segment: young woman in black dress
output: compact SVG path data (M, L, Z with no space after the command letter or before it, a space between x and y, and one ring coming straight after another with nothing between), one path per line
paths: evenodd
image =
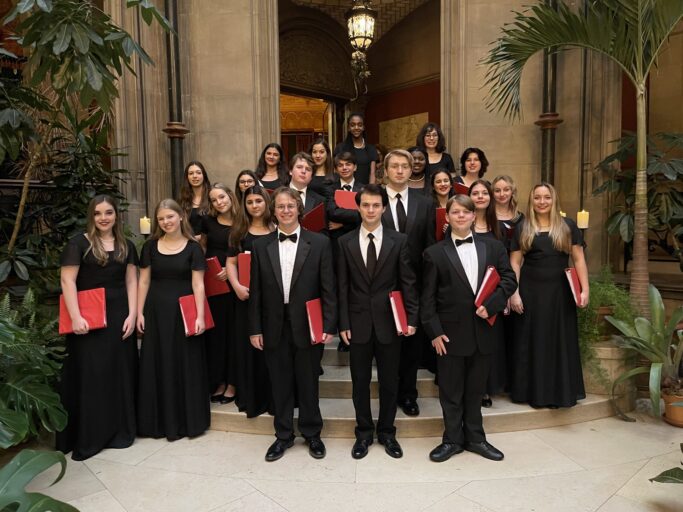
M364 127L365 120L363 115L359 113L351 113L347 120L348 131L345 139L335 147L334 156L346 151L352 153L355 158L357 167L354 177L357 182L364 184L375 183L375 169L378 156L375 146L366 141L365 126Z
M570 255L581 284L581 307L586 307L589 299L588 273L583 249L581 232L572 219L562 217L555 189L550 184L540 183L531 190L525 219L516 231L511 244L511 264L517 275L519 287L510 300L512 310L520 316L515 318L515 332L513 340L513 373L511 381L511 399L516 402L526 402L535 407L570 407L585 397L579 348L576 306L565 273Z
M492 190L490 184L485 179L477 179L470 187L469 194L475 205L475 219L473 230L475 237L500 240L500 230L496 216ZM491 396L503 392L507 384L507 362L503 322L499 315L491 328L494 333L497 342L495 350L492 354L491 370L487 382L487 392L482 399L482 407L492 407Z
M65 429L57 433L56 448L65 453L72 451L72 460L83 460L93 456L105 448L126 448L134 442L136 431L136 413L135 408L138 358L136 337L132 335L135 329L137 296L137 255L134 245L124 237L123 228L116 201L107 195L99 195L90 200L87 216L87 232L76 236L69 241L61 256L61 287L75 333L66 336L67 354L62 370L61 398L68 415L68 423ZM76 292L105 287L107 327L91 331L87 321L81 316Z
M248 189L258 184L258 179L255 173L248 169L243 169L238 175L235 182L235 187L234 191L237 201L238 211L243 197L243 192Z
M289 172L282 147L276 143L268 143L265 147L260 155L255 173L262 186L270 190L274 190L281 186L286 186L289 182Z
M430 192L430 190L427 184L429 180L429 176L427 172L427 162L428 156L425 150L420 147L412 147L407 150L413 156L413 166L411 175L408 181L409 188L414 188L422 191L426 194Z
M192 161L185 166L184 175L184 179L180 191L179 203L182 209L188 217L189 222L196 240L201 238L202 217L208 214L209 210L209 204L208 193L211 187L207 172L203 164L198 161Z
M477 180L483 178L483 177L487 171L489 163L483 150L473 147L465 149L460 158L460 164L461 174L457 177L455 181L469 187Z
M323 197L327 203L334 187L334 180L335 176L333 158L329 144L322 138L315 140L309 147L308 152L312 157L314 165L313 177L308 187Z
M454 175L456 169L451 155L446 152L445 137L439 126L435 123L428 122L424 125L416 137L416 145L425 149L428 156L427 166L425 171L428 180L430 174L438 169L445 169Z
M274 227L270 220L270 196L265 189L257 185L245 191L238 216L231 232L229 255L227 262L227 271L230 284L236 296L235 310L234 335L236 370L237 405L240 411L244 411L248 417L255 417L269 410L271 403L271 388L263 352L253 348L250 342L246 319L248 315L249 288L240 284L238 276L238 253L250 252L255 240L272 232Z
M204 255L199 244L193 240L187 216L173 199L164 199L155 208L153 234L143 247L141 255L138 294L137 328L143 335L140 357L140 376L138 410L138 432L141 436L157 438L166 437L169 441L201 435L210 425L209 395L204 333L205 329L204 312L205 297L203 277L206 266ZM194 327L196 335L188 337L185 330L178 299L191 294L195 297L197 317Z
M495 177L491 184L495 205L495 211L499 226L501 238L509 254L511 241L517 226L525 216L517 209L518 202L517 199L517 189L514 181L509 175L501 175Z
M449 171L443 169L439 169L430 176L430 183L431 193L435 208L445 208L449 198L454 194L452 186L453 186L453 180Z
M209 296L208 301L216 327L206 332L207 361L209 378L209 389L212 390L211 402L225 404L232 402L235 398L235 371L233 325L234 319L234 293ZM238 204L234 193L222 183L215 183L209 192L210 206L209 215L203 217L202 240L206 250L206 258L217 257L222 269L214 278L224 281L228 280L226 268L230 233L238 212Z

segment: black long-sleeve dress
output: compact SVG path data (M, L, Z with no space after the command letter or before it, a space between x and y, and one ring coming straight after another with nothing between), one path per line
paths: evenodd
M105 287L107 327L91 331L83 335L70 334L66 336L67 356L63 364L60 388L61 400L68 414L68 423L65 429L56 435L56 448L65 453L72 451L72 460L83 460L93 456L105 448L126 448L134 442L136 431L136 405L138 357L136 336L132 335L122 341L122 329L124 321L128 314L128 300L125 279L127 265L138 265L137 253L133 243L127 240L128 252L125 262L117 262L114 258L114 252L110 252L106 266L100 266L92 253L88 251L90 244L83 233L71 239L62 253L61 266L79 266L76 285L78 291Z

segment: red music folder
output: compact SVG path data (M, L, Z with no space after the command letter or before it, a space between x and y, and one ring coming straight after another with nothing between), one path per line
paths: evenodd
M309 326L310 335L312 344L318 344L323 342L323 323L322 304L320 299L318 298L306 302L306 308Z
M565 269L565 273L570 286L571 291L574 299L577 306L582 306L581 297L582 288L579 280L577 271L574 267L570 267Z
M301 224L304 229L315 232L319 232L325 229L326 225L325 222L324 203L320 203L315 207L303 216Z
M195 324L197 317L197 312L195 299L193 294L182 296L178 298L186 336L187 337L196 335ZM205 329L207 330L213 328L215 324L206 298L204 298L204 309Z
M249 251L238 254L237 258L238 268L238 279L239 283L248 288L250 287L251 258L251 255Z
M453 188L454 193L457 194L465 195L469 195L469 187L461 183L454 183Z
M341 208L358 211L358 206L355 201L355 199L357 192L342 190L335 190L334 200L337 206Z
M227 281L223 281L215 277L219 273L223 270L223 269L217 257L211 257L206 259L207 269L205 272L204 277L205 293L207 297L229 293L230 291Z
M445 208L436 208L436 232L435 230L436 241L440 241L444 239L444 226L447 224L446 219L447 217Z
M408 323L407 316L404 305L403 297L401 291L391 291L389 296L397 334L406 334L408 331Z
M97 288L77 292L77 298L79 310L82 317L87 321L90 331L107 327L105 288ZM59 325L58 329L60 335L70 334L74 332L71 319L67 309L63 294L59 297Z
M488 266L487 268L480 287L475 299L475 306L478 308L490 297L497 287L500 282L500 277L495 267L493 266ZM493 315L485 320L492 326L494 325L497 315Z

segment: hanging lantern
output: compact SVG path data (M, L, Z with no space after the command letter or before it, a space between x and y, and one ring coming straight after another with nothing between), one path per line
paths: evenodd
M370 7L370 0L354 0L352 6L346 13L349 39L354 50L361 51L365 51L370 47L374 40L374 31L377 12Z

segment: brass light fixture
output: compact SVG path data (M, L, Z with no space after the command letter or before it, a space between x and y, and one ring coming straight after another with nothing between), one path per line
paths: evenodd
M370 47L374 40L375 24L377 12L371 8L371 4L370 0L353 0L352 6L345 14L350 42L354 50L365 52Z

